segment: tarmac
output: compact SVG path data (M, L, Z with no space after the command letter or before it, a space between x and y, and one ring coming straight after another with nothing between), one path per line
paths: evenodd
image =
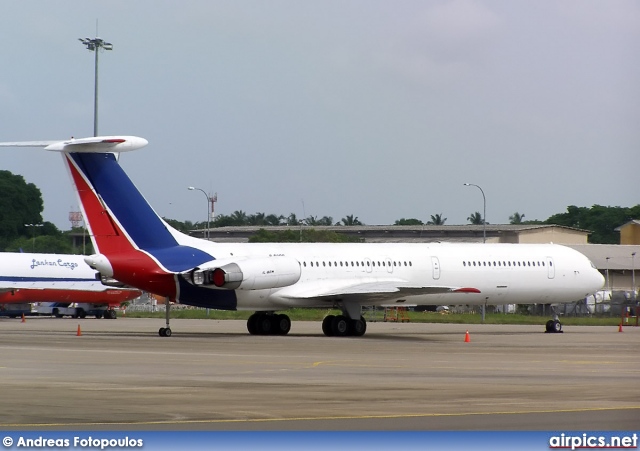
M0 318L0 430L164 430L357 431L380 430L392 431L467 430L496 431L516 430L601 431L638 430L640 423L640 328L565 326L562 334L544 334L544 326L393 323L369 323L365 337L325 337L320 322L294 322L289 336L250 336L243 320L171 320L172 337L160 337L157 332L165 320L124 318L113 320L27 317L25 323L18 319ZM467 329L470 341L464 342Z

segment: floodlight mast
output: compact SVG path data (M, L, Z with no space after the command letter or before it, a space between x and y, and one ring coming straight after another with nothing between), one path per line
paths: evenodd
M78 38L88 50L95 52L95 71L94 94L94 136L98 136L98 65L99 57L98 59L99 50L113 50L113 45L98 37L94 38Z

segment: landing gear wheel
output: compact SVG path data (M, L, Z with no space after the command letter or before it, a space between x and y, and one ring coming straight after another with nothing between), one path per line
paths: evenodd
M323 319L322 326L322 330L326 337L327 336L333 336L332 325L332 323L335 317L334 315L328 315Z
M252 335L256 335L258 334L257 323L258 314L253 314L248 318L247 323L247 328L248 332Z
M351 327L352 335L355 336L362 336L365 334L366 330L366 322L365 320L362 316L360 319L356 320L351 320Z
M555 320L553 322L553 332L556 333L562 333L562 326L560 322L561 321Z
M108 319L117 319L117 314L115 310L111 309L108 309L106 313L108 317Z
M269 335L273 333L273 324L272 320L270 316L265 314L259 314L256 322L257 330L259 335Z
M563 333L562 329L562 325L560 321L558 320L548 320L545 327L547 333Z
M291 328L291 323L290 319L287 315L283 314L274 315L274 330L275 334L280 335L287 335Z
M333 320L331 326L333 335L342 337L350 334L350 319L343 315L337 315Z
M169 337L173 334L172 333L170 328L161 327L159 330L159 335L163 337Z
M545 327L545 331L548 333L554 332L553 331L553 320L548 320L546 323Z

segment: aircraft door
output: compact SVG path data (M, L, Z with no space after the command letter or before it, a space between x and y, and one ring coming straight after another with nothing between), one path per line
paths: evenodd
M372 271L372 263L370 259L369 258L365 258L364 260L365 268L367 273L371 273Z
M432 265L432 276L434 280L438 280L440 277L440 265L438 257L434 256L431 257Z
M390 258L385 258L384 261L385 266L388 273L393 273L393 264Z
M548 270L548 277L549 279L553 279L555 276L555 266L552 258L550 257L546 257L546 262Z

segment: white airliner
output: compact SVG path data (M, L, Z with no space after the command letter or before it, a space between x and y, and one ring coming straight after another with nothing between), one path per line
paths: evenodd
M123 302L139 297L141 293L138 289L114 288L104 285L100 279L95 277L98 273L87 266L82 255L51 254L35 253L9 253L1 252L0 257L0 304L19 303L54 302L69 304L74 303L105 304L110 307L118 306ZM115 313L112 309L108 309L108 314ZM109 314L106 318L115 318Z
M323 334L330 336L362 336L366 330L366 323L361 314L362 306L391 305L496 305L510 303L564 303L577 301L603 287L604 278L585 256L569 248L557 245L495 244L263 244L220 244L191 237L174 230L156 214L119 165L115 153L136 149L147 145L146 139L129 136L108 136L53 142L9 143L5 145L39 146L62 152L74 184L98 254L85 258L86 262L104 277L113 278L127 285L157 294L184 304L222 310L253 310L246 326L251 334L287 334L291 326L289 316L275 313L290 308L339 308L343 314L324 318L322 325ZM557 319L547 321L547 331L561 331L561 325ZM160 336L171 336L168 308L166 326L159 329Z

